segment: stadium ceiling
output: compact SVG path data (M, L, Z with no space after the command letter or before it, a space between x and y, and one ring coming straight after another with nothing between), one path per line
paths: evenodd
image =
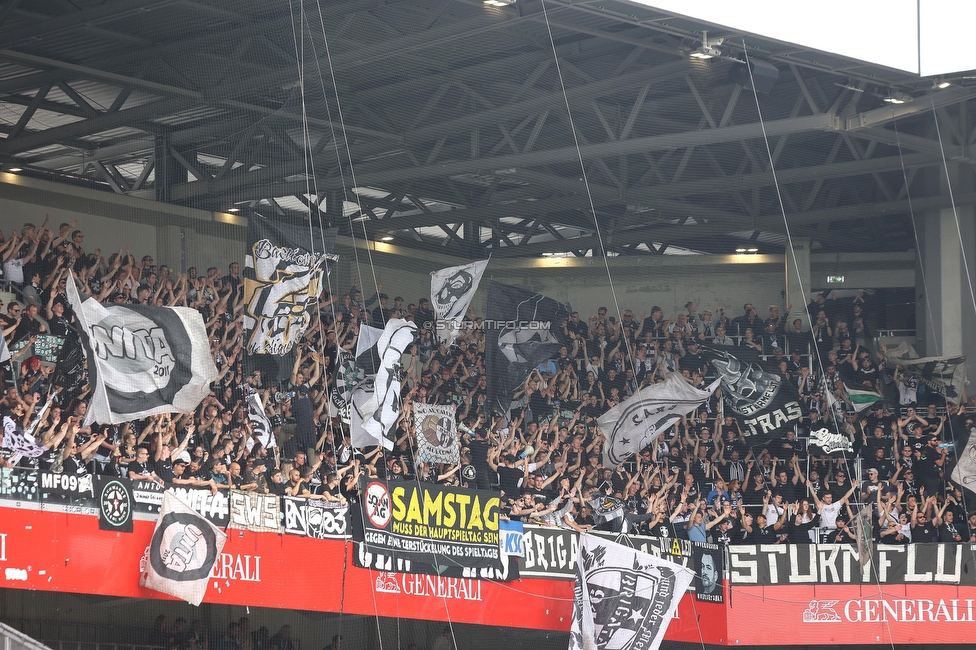
M780 76L770 92L759 96L790 231L824 252L909 250L914 244L911 213L949 207L948 194L938 189L943 157L970 167L969 148L976 138L969 112L976 90L961 75L946 89L935 88L932 80L676 17L623 1L547 0L548 23L540 1L422 0L194 0L4 0L0 13L0 164L35 176L213 211L241 210L303 221L310 212L349 234L468 257L500 256L591 255L601 248L593 211L608 254L730 253L746 244L768 254L785 250L786 231L753 94L729 76L747 45L750 58L775 64ZM702 45L703 29L711 42L723 37L722 56L703 61L689 55ZM578 138L577 148L558 74L562 74ZM956 192L956 203L976 203L976 195ZM591 187L589 198L582 181L580 155ZM942 142L937 137L933 110L938 113Z

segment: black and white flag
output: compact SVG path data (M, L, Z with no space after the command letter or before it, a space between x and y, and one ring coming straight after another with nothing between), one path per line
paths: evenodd
M361 324L359 328L357 339L355 364L368 375L375 375L378 370L380 361L378 352L376 346L384 331L383 329Z
M140 585L184 600L198 607L206 592L212 568L219 557L227 539L227 535L169 491L164 494L162 506L150 544L143 559L142 574Z
M586 502L593 511L594 524L598 526L609 523L613 524L612 530L620 530L621 526L616 524L617 520L622 520L625 515L625 502L619 498L602 494L595 494Z
M578 555L574 605L569 646L570 650L657 650L681 599L695 576L694 572L682 566L592 535L583 534Z
M254 434L263 447L269 449L278 447L271 423L265 412L264 402L261 395L255 392L248 395L246 399L249 420ZM253 446L253 438L248 440L248 452Z
M436 333L438 340L449 346L454 342L460 330L460 322L464 319L471 301L477 290L489 260L483 260L464 265L449 267L431 273L431 288L432 306L436 316Z
M720 380L716 380L704 390L699 390L684 380L680 374L673 373L663 382L644 387L637 393L608 411L597 420L606 438L603 448L603 464L607 467L618 467L631 456L639 452L679 420L705 403L718 387Z
M21 426L19 417L8 411L2 414L2 424L3 430L0 445L7 452L2 455L9 456L7 460L13 465L17 465L23 457L38 458L48 449L45 445L38 445L33 437L26 433Z
M344 424L351 424L350 410L353 390L366 376L364 370L357 365L355 357L347 352L340 348L337 354L335 380L335 386L330 393L329 412L331 417L339 417Z
M716 346L705 348L705 358L721 378L722 393L727 415L732 414L740 425L748 444L760 443L783 434L788 429L792 429L802 416L797 388L792 383L785 381L760 359L756 350L749 348L736 348L734 356L728 348Z
M417 402L413 406L414 424L420 461L431 463L447 463L456 464L460 463L460 455L456 425L454 405L434 405Z
M84 423L117 424L158 414L192 412L210 392L210 384L217 379L217 370L212 359L206 327L199 312L191 308L112 304L103 305L91 298L79 296L73 277L66 286L69 302L76 315L87 360L92 397Z
M569 304L561 303L544 295L520 288L492 282L489 288L486 319L484 323L486 336L486 353L489 403L504 413L509 408L514 392L522 385L532 368L544 361L557 357L563 341L560 327L572 310Z
M903 342L896 347L886 351L886 357L890 367L896 365L901 365L909 372L917 373L923 385L952 403L959 403L964 394L967 381L966 374L966 356L950 357L919 357L914 347L907 342Z
M970 431L963 446L957 449L957 462L951 473L951 479L954 484L968 491L967 496L967 503L972 504L976 498L976 433Z
M824 427L810 432L807 444L807 450L812 455L824 455L836 457L844 457L845 453L853 453L853 445L851 439L846 434L832 433L828 428Z
M381 444L380 440L375 439L363 426L376 410L376 404L374 378L370 377L363 380L352 390L348 407L351 445L355 448L361 448Z
M393 450L393 442L391 432L399 416L401 408L401 398L400 394L402 374L401 357L413 342L416 334L416 325L412 322L395 318L388 321L382 335L376 344L380 357L380 363L374 382L375 410L363 421L362 430L371 438L388 449Z
M333 229L323 231L279 223L254 215L249 219L248 232L249 247L245 259L244 282L244 313L243 322L246 350L248 354L286 355L300 339L311 323L323 285L323 274L328 272L328 265L338 259L332 252L337 231Z

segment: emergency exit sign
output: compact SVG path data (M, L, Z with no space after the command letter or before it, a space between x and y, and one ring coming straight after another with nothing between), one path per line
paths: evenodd
M843 283L845 280L845 276L841 275L828 275L827 278L827 283Z

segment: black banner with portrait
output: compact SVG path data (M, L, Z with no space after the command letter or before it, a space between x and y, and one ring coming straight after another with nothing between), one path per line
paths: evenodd
M722 585L723 548L716 544L706 543L694 543L692 547L692 569L697 573L693 583L697 601L702 601L720 603L724 603L724 597Z

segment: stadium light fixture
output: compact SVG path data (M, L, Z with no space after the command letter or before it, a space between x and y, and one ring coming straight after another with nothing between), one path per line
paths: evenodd
M391 235L387 235L380 238L380 241L385 242L390 242L394 240L394 237Z
M13 173L19 172L23 171L23 169L19 167L12 167L7 170L7 171Z
M884 99L884 102L892 104L904 104L913 101L913 97L906 93L899 91L891 90Z
M934 87L938 89L945 89L952 85L951 82L944 78L936 78L934 81Z
M230 208L229 207L226 211L230 213L236 213L240 211L240 208L234 207Z
M690 53L690 57L702 60L705 60L722 55L722 52L716 47L723 43L725 39L718 39L710 45L708 41L708 34L707 30L702 30L702 45L698 48Z
M505 7L514 4L516 0L483 0L483 4L487 6L496 7Z

